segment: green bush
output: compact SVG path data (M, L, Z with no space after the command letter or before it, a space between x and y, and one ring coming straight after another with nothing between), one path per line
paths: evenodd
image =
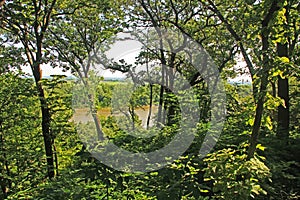
M205 181L213 181L213 185L212 190L216 199L226 199L243 200L253 198L257 195L266 194L266 192L261 186L264 180L270 177L270 171L268 167L262 161L263 157L260 157L257 155L249 160L247 160L247 156L245 148L233 149L229 148L225 148L208 155L204 160L207 165L208 166L204 169L205 173Z

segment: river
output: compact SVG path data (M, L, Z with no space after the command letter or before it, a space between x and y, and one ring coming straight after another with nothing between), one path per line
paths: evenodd
M77 123L82 122L80 123L85 123L91 121L93 121L92 115L90 113L88 108L82 108L80 109L75 109L73 116L71 119L71 121L73 121ZM142 120L142 126L145 127L146 127L147 120L149 111L149 106L145 106L140 108L135 109L135 113L136 113L140 120ZM116 112L112 113L110 108L102 108L97 111L98 116L106 117L111 116L125 116L124 114L120 112ZM152 110L152 114L150 119L150 126L153 124L154 120L154 116L157 112L158 110L158 106L153 106Z

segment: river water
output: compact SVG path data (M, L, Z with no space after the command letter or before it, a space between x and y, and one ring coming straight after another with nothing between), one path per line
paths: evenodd
M83 108L79 109L75 109L73 116L70 121L74 121L76 123L86 123L92 121L93 121L92 115L90 113L88 108ZM145 107L135 109L135 113L136 113L140 120L142 120L142 125L144 128L146 127L149 110L149 107L147 106L143 106ZM101 108L103 109L99 109L97 113L99 117L100 116L104 117L113 116L124 116L126 115L120 112L116 112L112 113L110 108ZM158 106L153 106L150 121L150 126L152 126L154 122L154 117L158 110Z

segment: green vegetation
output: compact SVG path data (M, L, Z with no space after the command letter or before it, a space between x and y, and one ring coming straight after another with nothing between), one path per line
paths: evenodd
M63 1L7 0L1 5L0 49L0 199L192 199L283 199L300 199L300 153L299 44L299 2L294 0L233 1L179 1L175 0L159 1L154 0L122 1ZM118 38L117 33L138 30L142 27L156 27L146 35L143 31L135 33L139 42L155 42L153 35L163 35L156 46L143 46L133 65L121 60L108 59L104 53ZM114 163L124 166L121 171L96 158L112 143L123 150L134 153L134 157L122 158L119 151L108 152L107 157ZM130 81L104 81L93 68L101 64L107 69L124 73ZM41 68L43 64L68 70L77 78L72 80L60 75L54 75L49 79L43 78ZM227 80L245 73L236 68L241 56L251 79L251 84L229 84ZM210 95L213 79L204 70L215 73L211 62L214 61L225 91ZM137 170L130 171L144 158L141 153L159 152L162 158ZM159 150L174 143L174 153L191 140L191 144L177 157ZM218 110L212 97L223 100L222 92L226 95L226 108ZM211 129L219 123L210 121L215 117L222 121L222 114L226 114L222 130ZM207 56L203 49L191 46L187 38L204 47L211 57ZM30 78L21 70L28 66L34 75ZM198 153L210 146L214 145L212 150L203 156ZM200 60L201 66L194 66L193 60ZM170 29L179 31L174 34L165 31ZM222 131L220 137L216 136L216 131ZM182 76L188 84L183 83Z

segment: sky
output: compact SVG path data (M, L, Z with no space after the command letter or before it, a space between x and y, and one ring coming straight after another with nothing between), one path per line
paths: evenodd
M123 41L118 41L114 43L111 47L109 51L106 52L106 56L110 59L113 58L117 61L121 59L123 59L129 64L134 64L135 58L139 53L142 46L142 44L137 41L133 40L127 40ZM42 72L42 76L44 77L48 77L51 75L61 75L72 76L71 71L63 72L62 68L57 67L55 68L51 67L49 64L45 64L41 66ZM98 75L101 76L108 78L121 78L127 76L122 73L117 71L115 72L111 72L111 70L105 70L100 66L94 71L97 71ZM32 72L30 66L23 66L22 68L24 72L30 74L28 75L32 75ZM123 34L118 37L122 38L127 36L127 34Z
M117 61L121 59L125 60L127 64L134 64L135 58L139 54L142 44L135 40L125 39L127 40L117 41L111 46L110 50L106 52L106 56L110 59L113 58ZM42 70L42 77L48 77L51 75L61 75L72 76L70 71L63 72L62 68L57 67L55 68L51 67L48 63L41 66ZM99 76L103 76L105 78L124 78L126 75L118 71L112 72L109 70L104 70L102 66L98 66L96 70ZM243 83L251 82L251 77L247 74L243 74L236 77L232 79L228 79L229 82L245 82ZM233 69L239 71L237 70L247 71L246 64L243 60L241 56L237 56L237 65ZM25 73L32 75L31 69L29 66L25 66L22 68ZM117 37L121 38L128 37L128 34L122 34Z

